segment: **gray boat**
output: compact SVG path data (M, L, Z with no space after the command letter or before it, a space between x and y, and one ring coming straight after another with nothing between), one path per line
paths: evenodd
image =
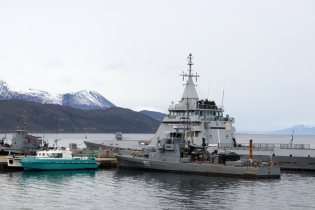
M23 126L21 129L17 129L11 140L11 145L7 143L5 143L6 141L6 137L3 138L0 142L0 152L2 155L13 154L19 154L36 150L49 148L48 147L48 142L42 139L42 137L38 136L30 135L26 129L25 113L24 116L24 121Z
M172 132L174 127L179 123L181 117L189 115L188 117L192 124L192 132L185 135L190 135L194 143L198 145L202 145L202 140L204 138L210 153L216 150L221 151L228 150L237 153L241 156L241 159L249 159L249 142L237 142L235 135L236 130L233 124L235 123L235 119L228 114L224 115L225 110L223 105L219 105L214 101L207 99L200 99L198 96L193 79L196 79L200 76L196 74L192 74L192 57L188 56L189 73L181 74L182 78L188 77L181 99L176 103L172 102L168 109L169 113L163 120L157 131L154 135L150 144L151 145L156 145L158 141L164 137L166 132ZM252 149L253 153L253 159L263 162L273 161L276 164L282 169L299 170L308 170L315 171L315 149L308 144L293 144L293 134L290 142L276 143L267 143L258 142L253 139L254 144ZM187 101L189 105L187 108Z
M246 159L240 160L240 156L236 153L227 151L209 153L205 141L200 145L191 144L191 140L185 138L185 134L191 131L190 127L191 123L188 121L183 121L180 125L176 126L175 131L167 134L166 137L160 140L157 146L147 146L143 154L139 152L137 152L131 155L125 155L121 154L115 155L118 161L120 167L126 167L145 170L158 171L162 171L179 173L202 174L207 175L224 176L246 178L255 178L259 179L264 178L280 178L280 167L272 166L267 163L260 163ZM182 116L182 120L188 119Z
M83 141L87 147L87 148L94 149L100 149L98 148L107 149L126 149L139 150L143 150L149 143L150 145L151 140L132 140L127 138L123 138L123 136L121 132L116 132L115 134L115 138L110 140L97 140L87 141Z
M249 178L280 178L280 168L272 165L267 162L260 163L252 159L241 159L237 153L224 150L220 152L217 150L209 151L210 141L220 141L220 137L232 142L236 142L234 136L235 129L231 126L235 119L229 117L223 118L222 115L223 109L216 106L214 102L198 103L198 97L193 83L191 78L199 76L191 73L192 57L191 53L188 58L189 74L183 74L184 77L188 77L185 90L180 104L170 107L170 114L164 119L154 137L155 143L145 147L144 153L138 152L131 155L120 154L116 155L120 167L126 167L145 170L152 170L172 172L225 176ZM206 120L209 113L209 118L214 119L213 128L216 132L217 136L209 134L212 123ZM162 134L166 136L161 138ZM221 136L224 131L224 136Z

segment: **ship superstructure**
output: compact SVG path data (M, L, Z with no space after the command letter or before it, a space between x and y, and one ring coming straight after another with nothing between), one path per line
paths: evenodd
M192 143L200 145L204 138L207 145L212 144L229 143L236 144L235 134L234 136L235 128L233 127L234 119L228 115L224 116L224 109L223 105L218 105L213 101L206 99L200 99L197 93L193 79L195 78L197 83L198 74L193 74L192 71L193 60L192 54L189 54L188 59L188 67L189 65L188 73L184 73L179 76L188 78L186 82L184 91L180 100L177 104L170 105L168 109L169 113L163 120L155 135L154 136L151 144L156 144L159 140L165 136L165 132L170 132L175 131L176 127L180 122L183 117L187 117L191 128L186 134L186 137L191 137Z

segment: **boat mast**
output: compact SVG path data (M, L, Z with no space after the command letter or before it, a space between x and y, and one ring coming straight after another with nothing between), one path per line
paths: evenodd
M191 52L187 58L188 62L189 61L187 65L189 65L189 70L188 68L189 74L187 74L183 72L184 73L179 76L183 76L183 80L184 82L184 77L188 77L190 78L195 77L196 79L196 83L197 81L197 77L199 77L199 74L198 76L196 72L196 75L193 75L192 72L192 65L195 65L192 63L192 59L193 59Z
M26 130L26 113L25 115L26 111L24 111L24 116L23 114L24 120L24 121L22 130Z
M185 99L186 101L188 97L189 103L189 105L192 106L196 105L196 103L199 97L198 96L195 86L196 86L193 81L193 77L194 79L195 77L197 82L197 77L199 77L199 76L196 72L195 76L192 72L192 65L194 65L192 62L192 54L190 53L187 59L188 60L188 64L186 65L189 65L188 74L183 72L184 73L179 75L182 76L183 76L183 81L185 77L189 77L188 78L186 82L183 94L181 98L183 106L184 105L186 104Z

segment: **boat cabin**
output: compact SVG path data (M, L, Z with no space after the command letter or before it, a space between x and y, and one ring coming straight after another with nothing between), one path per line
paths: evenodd
M72 158L72 153L69 148L66 148L66 150L62 150L58 149L50 150L39 151L37 154L36 158L38 159L49 158L64 158L62 159L68 158Z

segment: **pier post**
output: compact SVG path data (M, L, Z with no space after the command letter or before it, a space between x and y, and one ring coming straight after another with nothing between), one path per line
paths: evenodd
M249 146L250 152L250 159L253 160L252 147L253 149L252 140L251 138L250 143L250 148Z

